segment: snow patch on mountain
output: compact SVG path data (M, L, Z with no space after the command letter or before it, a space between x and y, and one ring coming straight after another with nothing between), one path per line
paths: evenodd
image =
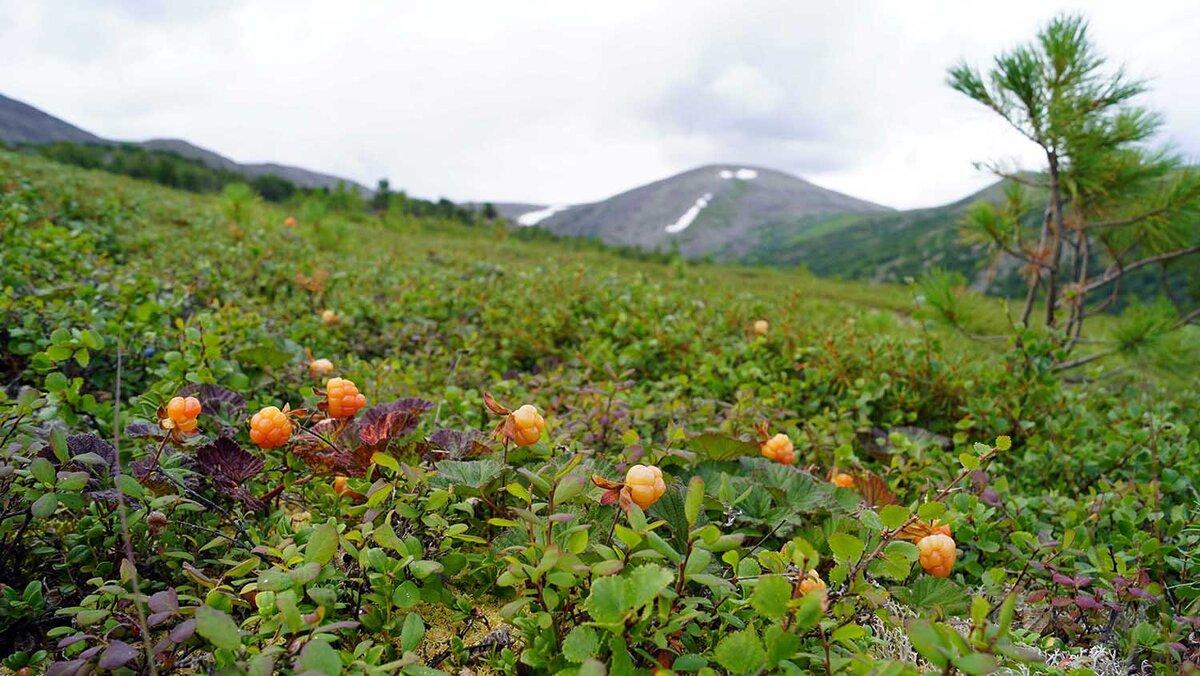
M741 180L752 180L757 178L758 174L757 170L746 168L740 168L735 170L727 169L720 170L718 173L719 177L727 180L735 178Z
M564 210L568 209L570 205L564 204L559 205L553 205L543 209L522 214L517 219L518 224L528 227L533 226L542 221Z
M682 231L689 227L699 214L708 204L713 197L712 193L706 193L697 200L676 222L665 227L666 232L674 234Z

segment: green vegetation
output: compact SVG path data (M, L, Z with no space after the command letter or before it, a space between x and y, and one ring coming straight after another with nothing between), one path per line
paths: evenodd
M503 671L632 673L665 666L678 672L913 673L920 668L983 674L999 666L1057 672L1083 667L1114 674L1142 661L1171 672L1196 659L1199 428L1193 377L1168 396L1134 364L1104 383L1072 386L1053 375L1053 342L1031 331L1018 349L1003 342L976 342L932 323L910 289L831 282L774 270L637 259L504 228L312 202L288 228L285 211L243 191L196 195L0 152L0 440L0 657L10 669L147 668L321 673ZM365 393L368 407L347 424L323 419L318 358ZM534 404L547 422L538 442L521 448L491 435L505 417L485 406L484 390L506 405ZM264 451L250 442L248 420L262 406L304 409L286 446ZM660 466L666 493L645 511L620 496L627 465ZM951 531L958 557L946 579L922 571L923 534L936 520ZM196 434L172 439L159 424L159 408L175 395L195 395L203 407ZM996 303L975 299L958 323L973 333L997 333L1007 325ZM757 447L761 424L795 443L796 465L770 463ZM854 478L852 489L828 483L834 467ZM750 331L758 318L770 321L764 336Z

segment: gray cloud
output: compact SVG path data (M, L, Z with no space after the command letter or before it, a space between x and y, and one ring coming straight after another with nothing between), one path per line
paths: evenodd
M382 175L416 195L553 202L593 200L704 162L741 162L777 167L838 190L894 206L928 205L956 199L989 181L971 168L972 160L1000 157L1032 159L1023 143L989 115L943 86L945 67L961 56L981 64L997 51L1027 38L1055 11L1074 6L1021 0L997 6L949 1L817 3L775 2L615 2L586 5L548 1L515 3L325 3L314 0L204 3L122 1L47 3L0 0L0 92L28 101L99 134L119 138L182 137L243 161L275 160L343 174L369 184ZM1200 21L1200 6L1183 0L1146 7L1113 1L1087 4L1096 38L1109 55L1156 80L1149 102L1166 112L1168 139L1187 155L1200 155L1200 93L1190 83L1200 52L1192 34Z

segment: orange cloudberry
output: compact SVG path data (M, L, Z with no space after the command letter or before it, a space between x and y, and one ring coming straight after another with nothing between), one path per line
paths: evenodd
M331 309L326 309L321 312L321 320L327 325L335 324L339 321L339 317L335 311Z
M763 456L773 461L781 464L790 465L794 464L796 460L796 455L794 451L794 446L787 434L779 433L770 438L761 445L760 449Z
M168 403L166 409L167 418L170 422L169 428L185 435L194 433L198 427L197 419L201 412L202 408L198 399L192 396L186 397L175 396Z
M837 486L843 488L853 488L855 484L854 478L850 474L838 472L831 478L831 482Z
M289 216L285 218L284 223L285 227L295 227L297 223L297 219L293 216Z
M365 406L366 400L352 381L342 378L332 378L327 381L326 386L327 406L326 411L330 418L352 418L358 410Z
M518 446L528 446L538 442L545 428L545 420L533 405L525 404L509 414L506 430L510 439Z
M769 329L769 323L764 319L759 319L754 322L752 326L753 335L762 336L766 335Z
M919 559L923 569L931 575L944 578L949 576L957 557L957 551L955 541L950 537L942 533L936 533L923 537L917 544L919 552Z
M255 444L264 449L270 449L282 446L290 439L294 427L287 414L274 406L269 406L263 408L252 417L250 424L250 438Z
M666 491L666 486L660 469L654 465L639 465L631 466L627 471L624 484L628 490L632 501L644 510L654 504Z

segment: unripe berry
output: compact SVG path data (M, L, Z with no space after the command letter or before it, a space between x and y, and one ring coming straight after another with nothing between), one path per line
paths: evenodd
M508 432L509 436L516 445L522 447L532 445L538 441L545 428L545 421L536 408L530 404L526 404L513 411L509 416Z
M184 435L195 433L197 427L197 419L202 409L200 402L195 396L184 397L176 396L169 401L166 408L167 419L171 422L170 428Z
M957 557L957 551L955 541L947 535L940 533L924 536L917 544L919 552L919 559L923 569L930 574L939 577L945 578L949 576Z
M754 322L752 326L752 333L757 336L762 336L766 335L769 329L769 323L763 319L759 319Z
M762 444L760 449L763 456L775 462L786 465L791 465L795 463L796 457L793 444L790 439L786 434L780 433L775 435Z
M327 406L326 411L330 418L352 418L358 410L365 406L366 400L352 381L341 378L332 378L327 381L326 386Z
M162 511L154 510L147 515L147 525L155 532L159 531L168 524L168 520L166 516Z
M846 473L837 473L831 478L831 482L837 486L843 488L853 488L855 484L854 478L850 475Z
M634 503L644 510L649 508L665 493L666 489L661 470L657 467L652 465L634 465L627 470L624 484L629 490L630 496Z
M323 358L310 360L308 367L312 377L319 377L328 376L333 370L333 364L329 359Z
M283 445L290 439L293 429L292 423L287 415L275 406L269 406L262 409L253 416L250 422L250 438L255 444L264 449L272 449Z

